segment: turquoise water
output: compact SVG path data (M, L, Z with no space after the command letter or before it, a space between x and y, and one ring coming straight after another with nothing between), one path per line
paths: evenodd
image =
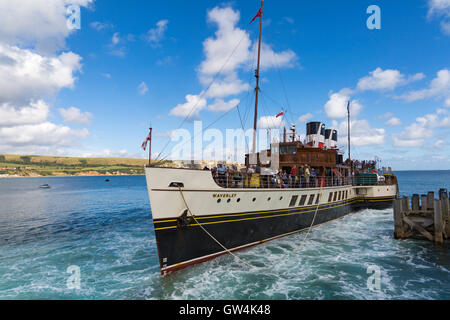
M217 299L450 299L450 246L438 247L424 241L397 241L393 239L393 227L392 210L366 210L313 230L301 250L295 252L305 237L304 233L277 240L237 253L240 258L255 266L251 268L227 256L184 270L164 278L160 276L155 240L144 176L111 177L111 183L100 177L89 177L18 179L0 179L0 299L194 299L198 300ZM450 172L398 172L401 194L424 193L444 187L450 189ZM378 267L381 273L380 290L370 291L366 282L371 275L367 270L369 266ZM79 289L67 285L72 275L66 271L69 266L78 266L80 273ZM52 189L38 189L44 183L50 184Z

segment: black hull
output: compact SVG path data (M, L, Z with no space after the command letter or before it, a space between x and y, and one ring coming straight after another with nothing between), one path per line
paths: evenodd
M250 212L197 218L198 222L223 245L232 252L243 249L268 241L305 230L311 226L317 207L311 206L307 207L263 212ZM226 253L192 218L155 221L155 230L162 275L199 263L215 258ZM317 226L343 217L354 212L367 208L382 209L392 207L393 198L357 199L322 205L318 209L314 225Z

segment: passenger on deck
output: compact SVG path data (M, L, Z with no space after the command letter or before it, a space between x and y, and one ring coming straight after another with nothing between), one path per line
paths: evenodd
M223 164L224 163L219 162L217 169L219 184L223 186L225 183L226 179L226 175L228 171L227 167Z

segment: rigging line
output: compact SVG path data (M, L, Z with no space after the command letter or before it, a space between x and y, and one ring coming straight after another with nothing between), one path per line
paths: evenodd
M180 129L190 117L204 96L206 94L217 79L233 56L245 37L247 36L247 28L246 28L241 39L230 55L222 66L220 70L216 73L211 82L208 86L207 89L202 92L196 104L192 107L190 112L189 113L182 122L178 129ZM160 156L165 150L167 148L171 141L169 140L168 142L155 160L158 160Z
M271 100L274 104L282 106L284 105L281 103L280 103L270 96L265 92L263 92L263 95L267 98ZM288 113L289 115L289 112L285 112ZM286 109L285 111L287 111ZM293 120L292 118L291 120ZM295 124L295 121L294 122Z
M294 114L292 111L289 100L287 95L287 91L284 82L281 72L277 57L274 51L272 51L272 55L273 55L275 61L275 65L277 69L277 70L280 80L283 90L287 105L288 111L294 115ZM271 41L270 32L268 32L268 36L270 43ZM294 120L294 117L293 119L291 115L291 120ZM292 123L295 123L295 121L292 121Z
M202 130L207 130L213 126L213 125L217 123L239 106L238 104L237 106L231 109L225 113L223 114L217 119L205 128ZM187 144L187 143L191 143L194 138L195 137L191 137L191 139L190 139L184 143L179 147L181 147ZM167 155L161 160L163 161L167 160L167 158L171 155Z
M190 215L194 220L199 227L213 240L229 254L239 261L251 268L256 268L258 267L252 265L244 260L240 258L229 250L203 227L198 221L190 209L187 203L185 198L181 187L179 187L179 190L183 201Z
M244 137L245 135L245 129L244 124L243 124L241 115L239 106L238 104L237 109L239 116L242 129L244 133ZM247 139L245 138L246 150L250 150L249 147L248 142L247 144Z
M268 104L263 95L261 95L262 99L261 98L262 103L261 106L262 104L263 113L266 114L267 118L271 124L272 126L269 128L267 129L275 129L276 127L274 120L271 115L266 111L271 109L268 106Z
M239 108L239 103L237 106L229 110L223 114L218 118L210 124L205 128L202 130L207 130L213 126L215 124L221 120L226 116L231 113L234 109ZM188 143L192 142L192 141L194 137L191 137L191 139L187 141L184 144L180 145L183 146L187 144ZM163 161L168 160L166 159L170 156L168 155L161 160ZM243 101L248 100L248 96L250 95L247 95L244 99Z
M300 250L301 250L307 239L314 225L318 212L322 198L323 186L322 182L319 184L321 184L319 194L319 202L317 205L313 218L312 222L303 240L300 244L293 252L296 253Z

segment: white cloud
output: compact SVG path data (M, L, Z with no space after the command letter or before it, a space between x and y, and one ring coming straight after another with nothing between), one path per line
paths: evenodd
M164 38L167 28L169 21L167 20L161 20L159 21L158 21L155 28L150 29L147 33L145 37L148 42L154 47L158 47L160 45L160 41Z
M214 112L227 112L235 108L236 108L237 105L239 105L240 101L239 99L233 99L227 102L221 99L217 99L213 104L208 106L208 110Z
M177 105L174 109L171 110L170 115L188 118L189 119L193 119L198 117L201 110L205 108L207 104L207 100L199 96L201 95L186 95L186 103Z
M439 110L433 114L427 114L421 117L416 118L416 121L407 127L405 129L402 133L394 136L394 145L401 147L407 147L412 146L417 147L423 145L427 139L433 138L436 130L444 128L450 128L450 117L443 118Z
M71 108L65 109L62 108L58 109L61 115L66 123L79 124L89 125L93 117L92 113L86 112L82 113L80 109L73 107L69 107Z
M391 69L385 70L378 68L371 72L369 76L364 77L360 79L357 86L358 90L362 91L366 91L370 90L375 91L391 91L400 85L404 85L411 82L420 80L424 78L425 76L422 72L406 78L400 71Z
M252 43L249 33L244 30L237 27L240 17L239 11L236 11L229 7L222 8L216 7L208 11L207 16L207 21L217 26L217 30L213 36L206 39L203 44L204 59L197 68L197 75L201 85L206 89L203 94L205 99L214 99L225 100L241 93L249 90L251 87L249 83L245 82L239 78L239 72L243 70L248 71L249 65L253 63L254 52L256 43ZM296 66L297 56L293 51L289 50L277 53L268 45L263 42L262 47L261 62L262 70L265 70L276 67L283 68Z
M415 91L411 91L404 95L400 96L400 98L404 99L411 102L428 98L437 97L437 98L442 97L450 99L450 71L447 69L441 69L437 74L436 78L433 79L427 89L424 89Z
M285 127L285 122L284 122L282 117L270 116L266 116L260 118L257 125L259 129L277 129Z
M267 45L269 44L262 43L261 52L261 70L264 71L274 68L291 68L296 66L298 62L298 57L296 53L291 50L287 50L279 53L274 52L271 46ZM255 41L253 49L256 54L258 46Z
M400 119L395 117L392 118L386 122L386 125L391 126L398 126L402 125L402 123Z
M450 35L450 0L429 0L428 3L429 9L428 14L428 18L437 17L442 17L443 19L444 20L440 22L442 32L447 35Z
M117 45L118 43L119 45L120 40L119 33L117 32L113 34L111 41L113 46Z
M68 147L74 145L81 138L85 138L89 135L89 131L84 128L80 130L75 130L66 126L62 126L47 122L37 124L16 126L12 127L0 127L0 143L3 147L4 145L25 146L46 146L50 145L55 146L63 146Z
M21 125L36 124L43 122L47 119L50 109L49 105L42 100L38 100L40 101L32 102L27 106L15 107L7 103L0 105L0 127L5 127Z
M450 0L429 0L428 2L429 10L428 15L438 14L450 15Z
M65 47L65 38L73 32L67 28L66 5L70 4L83 6L87 6L92 0L22 0L19 5L12 1L0 1L0 153L24 153L47 154L54 153L59 154L78 144L90 134L86 128L75 130L67 126L55 124L48 121L51 106L47 100L54 99L60 90L66 88L73 89L76 81L76 74L81 71L81 57L73 52L55 53ZM79 114L88 117L89 113Z
M15 102L21 104L27 103L31 99L38 99L43 96L53 95L63 88L73 88L75 80L74 73L81 70L81 57L71 52L61 54L55 57L47 57L31 51L0 43L0 103L5 102Z
M380 145L385 143L385 139L386 133L385 129L379 128L372 128L370 124L367 120L350 120L351 138L351 144L355 146L369 146ZM340 144L347 145L348 143L348 121L343 121L339 126L338 132L340 133L341 137L339 141Z
M388 118L394 117L394 114L392 112L388 112L384 114L377 117L377 120L380 120Z
M332 119L338 119L347 117L348 113L347 109L348 103L351 98L348 93L350 89L344 89L337 93L331 93L329 101L325 105L325 110L328 117ZM350 105L350 109L352 117L358 116L363 107L357 100L353 100Z
M305 114L299 117L298 121L304 123L308 122L310 120L314 117L311 113L306 113L308 114Z
M236 95L242 92L248 91L250 89L250 85L248 83L244 83L239 79L233 79L229 78L219 82L214 82L209 88L206 94L208 98L224 98L230 96Z
M86 8L93 0L20 0L20 2L3 0L0 3L0 42L16 45L27 46L32 45L40 52L49 53L65 47L65 39L75 30L70 30L67 26L66 5L78 5Z
M139 95L143 96L144 95L149 91L147 84L145 82L141 82L139 86L138 87L138 91Z
M91 23L90 24L91 28L96 29L94 30L101 31L107 29L112 28L112 25L108 23L104 23L96 21Z

